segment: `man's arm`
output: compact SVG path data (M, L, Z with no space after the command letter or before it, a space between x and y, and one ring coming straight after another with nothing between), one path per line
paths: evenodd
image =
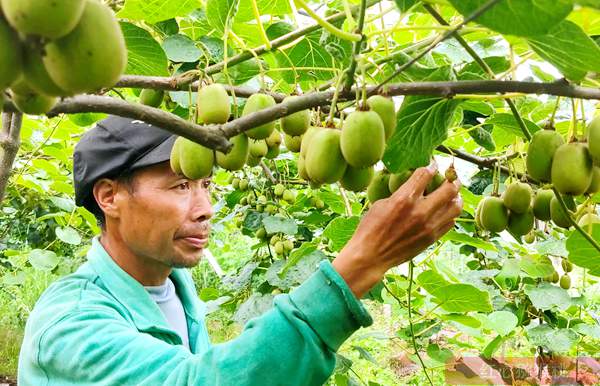
M432 244L454 226L455 218L459 216L462 210L462 201L459 195L460 183L446 181L435 191L425 197L424 191L436 172L436 168L433 163L430 167L417 169L408 181L401 186L391 197L375 202L362 220L352 238L333 262L334 267L344 279L355 295L360 298L382 278L386 271L411 259Z

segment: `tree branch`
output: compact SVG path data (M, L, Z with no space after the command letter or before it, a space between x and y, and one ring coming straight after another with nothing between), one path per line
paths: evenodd
M363 32L365 19L366 7L366 0L361 0L359 12L359 19L357 28L356 32L362 37L359 41L354 42L353 53L350 64L347 70L345 75L346 77L344 86L344 90L350 90L354 81L354 75L356 70L358 57L360 54L366 38Z
M11 174L13 164L20 146L20 131L22 123L22 113L3 112L2 115L2 129L0 132L0 203L2 202L4 197L6 188Z

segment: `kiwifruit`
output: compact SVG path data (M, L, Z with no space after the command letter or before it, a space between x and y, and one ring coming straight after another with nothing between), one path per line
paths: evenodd
M390 174L386 170L382 170L376 172L372 180L367 189L367 197L370 202L373 203L380 199L388 198L391 194L389 187L389 182Z
M2 6L4 14L9 23L18 31L24 35L36 35L50 39L56 39L64 36L71 32L78 24L83 13L86 0L2 0Z
M239 185L239 190L242 191L247 191L249 187L249 181L246 179L244 178L240 180ZM254 198L254 196L250 196L253 198ZM254 202L253 203L254 205Z
M560 277L560 283L559 283L561 288L565 289L565 290L570 288L571 286L571 279L569 275L567 274L565 274Z
M575 142L561 145L555 152L552 164L551 173L551 179L554 186L560 193L572 195L580 195L586 192L592 181L592 161L586 144Z
M532 195L532 189L529 184L522 182L515 182L509 185L508 185L502 197L504 202L505 207L509 209L511 212L520 213L525 213L529 208L531 203Z
M592 194L596 193L600 191L600 167L594 166L592 169L592 179L590 184L586 191L587 194Z
M247 100L242 113L243 116L274 106L276 103L273 97L266 94L258 93L250 96ZM247 136L254 139L265 139L272 133L275 128L275 120L258 126L246 131Z
M199 89L197 96L198 121L201 123L210 124L222 124L227 122L231 113L230 98L222 84L214 83L203 87Z
M309 110L303 110L281 118L281 129L287 134L291 136L300 136L306 132L310 124L310 119L311 119ZM289 96L284 98L283 102L291 101L298 98L298 96Z
M273 194L274 192L275 196L280 197L282 196L284 191L285 191L285 186L281 184L278 184L273 187Z
M340 149L340 140L341 134L339 130L333 129L325 129L317 132L311 141L305 160L305 165L306 171L311 180L320 183L333 183L341 179L347 167L347 165Z
M290 152L297 153L299 152L301 148L302 136L291 136L285 133L284 138L284 142L285 146Z
M531 231L523 237L524 242L528 244L532 244L536 239L535 232L533 231Z
M140 103L149 106L157 108L162 104L164 97L164 91L162 90L147 89L143 89L140 94Z
M0 19L0 90L7 88L21 76L22 68L22 50L18 35L6 22L1 16Z
M183 138L180 150L180 166L183 174L188 178L194 180L209 177L212 173L212 169L214 165L214 151L190 140Z
M23 51L23 76L32 90L39 94L50 96L65 96L68 94L59 87L56 84L51 78L46 69L44 64L41 50L31 46L26 46Z
M284 244L284 250L288 252L294 249L294 245L293 241L288 239L283 242Z
M58 39L50 41L45 47L46 55L42 58L50 76L57 86L69 93L75 94L94 91L104 88L109 88L115 85L125 70L127 63L127 49L121 28L111 8L106 4L93 0L87 0L80 20L76 27L68 34Z
M180 161L181 155L181 149L184 138L182 137L177 137L175 141L171 150L170 161L170 165L172 170L175 174L182 175L183 173L181 169ZM238 182L239 184L239 179Z
M268 147L265 141L261 140L249 139L249 154L254 157L261 158L259 157L263 157L267 154L268 150Z
M536 218L543 221L547 221L551 220L551 216L550 205L551 201L554 196L553 191L548 189L540 189L536 191L533 201L533 211Z
M370 109L378 114L381 119L384 126L385 134L385 140L389 139L395 131L397 122L395 108L393 100L380 95L373 95L367 99L367 104Z
M595 165L600 166L600 117L595 117L590 123L587 128L587 138L589 150L590 154Z
M287 189L283 191L282 198L283 200L289 202L287 203L291 203L295 202L296 198L296 196L294 192L291 190Z
M508 211L504 205L503 200L498 197L489 196L482 200L480 211L480 219L482 227L485 229L492 232L502 232L508 225Z
M528 149L526 161L527 169L529 175L538 181L549 182L551 178L552 160L557 149L565 143L561 135L555 131L549 130L541 130L534 133Z
M229 139L233 145L233 146L229 153L226 154L219 151L216 152L216 162L221 168L232 171L241 169L247 161L249 150L248 138L243 133Z
M393 193L408 180L411 176L413 172L412 170L405 170L405 171L397 173L391 174L389 180L389 191Z
M305 158L309 147L313 137L317 132L324 129L323 127L315 126L311 126L303 136L303 138L301 144L300 155Z
M11 87L11 94L12 100L18 110L25 114L34 115L41 115L46 113L52 109L58 100L57 98L39 94L32 90L24 80L20 80Z
M280 148L279 146L275 146L273 147L268 147L268 150L266 156L265 154L265 158L270 159L275 159L280 153Z
M266 143L269 148L275 147L279 147L281 144L282 140L280 132L276 130L274 130L265 140Z
M249 154L247 160L246 164L251 167L253 167L258 166L262 158L263 157L258 157L254 156L251 154Z
M508 229L516 236L523 236L529 234L532 230L534 226L534 216L533 211L530 207L529 209L522 213L513 212L511 211L509 215Z
M550 208L551 214L551 218L555 225L564 228L570 228L571 224L568 214L564 212L556 196L551 199ZM563 196L563 201L564 199L566 205L569 210L575 210L575 205L574 201L567 196Z
M363 111L357 110L348 115L343 124L340 145L345 160L352 166L358 168L363 168L374 165L382 158L385 147L385 131L382 120L376 112L372 111Z
M569 261L565 259L562 259L561 264L562 267L564 272L571 272L573 269L573 264Z
M357 192L364 191L370 184L374 174L374 170L372 166L365 168L355 168L349 165L340 181L341 186L345 189L351 191Z

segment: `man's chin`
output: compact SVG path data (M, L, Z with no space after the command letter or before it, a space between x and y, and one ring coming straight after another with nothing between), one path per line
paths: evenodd
M171 268L192 268L198 265L202 258L203 254L203 250L198 252L193 256L188 255L186 256L177 256L171 263Z

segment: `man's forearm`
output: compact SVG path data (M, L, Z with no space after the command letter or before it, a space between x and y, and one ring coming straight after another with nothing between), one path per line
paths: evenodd
M364 263L365 259L360 260L352 256L352 253L342 250L342 252L333 260L332 265L335 269L345 281L355 296L359 299L373 287L377 282L383 278L385 271L382 271L380 267L376 267L371 264L366 266Z

